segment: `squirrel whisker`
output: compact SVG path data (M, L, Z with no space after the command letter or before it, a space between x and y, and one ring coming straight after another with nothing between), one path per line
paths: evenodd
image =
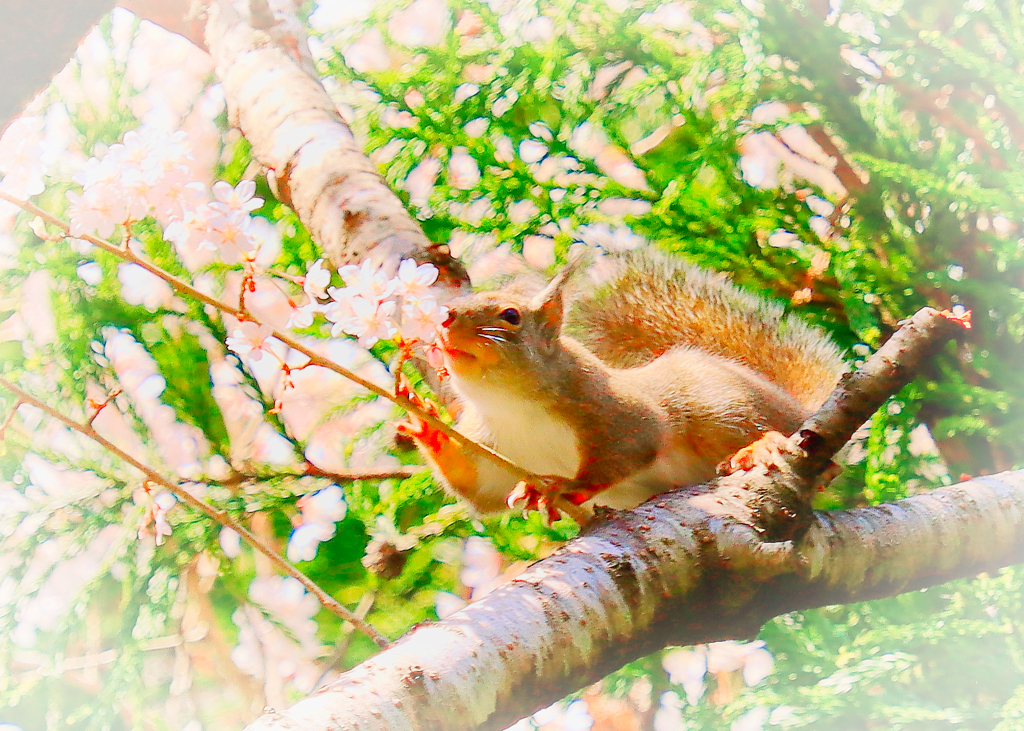
M493 342L504 343L509 342L505 338L497 337L499 336L489 335L481 332L480 337L489 340Z

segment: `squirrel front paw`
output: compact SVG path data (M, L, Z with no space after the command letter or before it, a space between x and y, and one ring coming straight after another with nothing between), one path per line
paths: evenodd
M787 455L797 455L802 454L802 450L798 447L785 435L776 431L769 431L756 441L740 450L717 466L717 473L723 476L750 469L758 465L762 465L768 470L782 470L787 469Z
M408 411L408 421L398 423L395 427L398 434L419 443L431 454L437 454L449 437L413 411ZM436 417L439 413L436 405L420 396L402 379L396 391L397 395L405 397L412 404L425 413Z

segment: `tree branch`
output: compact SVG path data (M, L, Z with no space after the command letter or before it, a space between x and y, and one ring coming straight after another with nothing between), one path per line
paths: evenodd
M417 628L384 652L343 675L338 681L284 712L265 714L248 731L411 729L500 729L628 663L665 646L754 636L765 621L785 611L890 595L1013 563L1024 556L1024 471L985 478L887 505L835 513L811 513L807 506L812 464L821 465L832 445L843 442L865 413L905 383L915 367L957 327L955 318L927 309L916 316L855 375L847 377L823 409L806 423L793 442L810 441L807 452L787 453L777 469L762 466L660 496L627 513L609 512L573 541L508 584L442 622Z
M253 156L271 172L277 197L293 209L335 266L368 258L381 265L409 257L438 266L440 285L459 290L469 283L464 267L450 255L447 245L434 245L377 173L321 84L304 66L307 40L299 23L288 24L289 48L274 33L256 29L227 2L220 0L211 4L206 39L224 87L231 123L238 127L252 146Z

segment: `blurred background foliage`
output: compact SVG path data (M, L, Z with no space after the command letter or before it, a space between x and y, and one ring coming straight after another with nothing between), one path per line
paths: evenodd
M820 497L820 508L843 508L891 500L970 476L1024 466L1023 252L1024 8L1013 2L760 0L661 3L647 0L436 0L336 2L306 6L316 62L341 110L381 172L435 241L448 242L481 287L519 268L552 272L577 242L610 252L654 244L728 275L830 331L855 363L883 340L921 305L971 309L975 325L968 343L950 348L860 431L845 474ZM298 499L339 483L345 496L333 503L333 532L301 570L392 638L478 596L576 533L567 520L546 529L535 516L475 519L443 493L427 473L384 480L347 478L370 471L400 472L417 457L393 439L394 410L321 375L291 390L225 351L225 323L207 308L132 280L111 256L75 241L49 241L28 216L8 211L0 249L4 279L0 351L3 372L79 419L116 386L125 390L102 415L131 452L164 470L286 552L308 513ZM267 705L282 707L374 653L374 647L222 530L180 506L163 510L173 533L157 547L148 528L155 509L137 474L24 405L5 429L0 478L0 720L26 729L237 728ZM520 723L521 729L1014 729L1024 725L1021 571L1011 570L875 602L784 615L763 627L760 641L665 651L620 670L592 689ZM277 203L239 134L227 129L222 100L204 56L120 10L100 24L52 87L30 107L44 153L45 188L27 189L40 206L60 215L73 174L140 123L188 131L199 181L256 179L268 267L300 277L319 252L292 212ZM191 258L165 238L161 222L147 218L130 232L153 261L212 293L237 296L239 264ZM300 333L324 341L334 357L385 383L393 351L383 344L366 353L315 326Z

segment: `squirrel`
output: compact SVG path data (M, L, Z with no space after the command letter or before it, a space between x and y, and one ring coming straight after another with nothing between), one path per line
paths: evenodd
M525 506L557 519L556 499L627 509L671 488L702 483L715 475L720 463L765 435L791 434L826 398L846 368L838 347L822 332L785 313L782 307L738 288L725 277L667 255L641 250L615 258L604 283L570 297L570 282L581 266L577 258L538 292L522 280L500 290L467 295L451 301L441 341L445 365L456 400L457 430L487 445L542 479L528 485L500 466L464 452L455 441L418 420L406 427L446 487L481 513L494 513L525 499ZM733 460L733 468L749 467L750 461Z

